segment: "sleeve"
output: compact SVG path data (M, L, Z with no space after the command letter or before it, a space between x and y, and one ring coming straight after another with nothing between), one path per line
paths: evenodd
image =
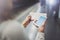
M2 40L29 40L28 36L26 32L20 23L16 22L17 21L13 21L11 22L10 22L4 30L2 36Z

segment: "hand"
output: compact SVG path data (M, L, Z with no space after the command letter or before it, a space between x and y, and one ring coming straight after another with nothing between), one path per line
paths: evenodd
M27 16L23 23L22 23L25 28L31 21L32 21L34 20L30 18L33 18L31 16Z
M40 32L44 32L46 23L46 21L45 21L42 26L37 30Z

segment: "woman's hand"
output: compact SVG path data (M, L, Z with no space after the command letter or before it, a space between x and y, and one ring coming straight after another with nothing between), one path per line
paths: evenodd
M46 23L46 21L45 21L42 26L37 30L40 32L44 32Z
M25 28L31 21L32 21L34 20L30 18L33 18L31 16L27 16L23 23L22 23Z

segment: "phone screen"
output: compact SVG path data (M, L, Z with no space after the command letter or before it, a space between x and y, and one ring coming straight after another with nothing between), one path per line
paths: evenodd
M40 16L37 22L36 21L37 26L41 26L43 23L44 22L46 21L46 17L44 16Z

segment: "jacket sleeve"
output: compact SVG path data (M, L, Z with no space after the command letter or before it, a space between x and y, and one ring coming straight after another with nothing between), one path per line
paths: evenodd
M13 22L10 22L4 30L2 36L2 40L29 40L29 39L26 32L21 24L15 21L11 21Z

